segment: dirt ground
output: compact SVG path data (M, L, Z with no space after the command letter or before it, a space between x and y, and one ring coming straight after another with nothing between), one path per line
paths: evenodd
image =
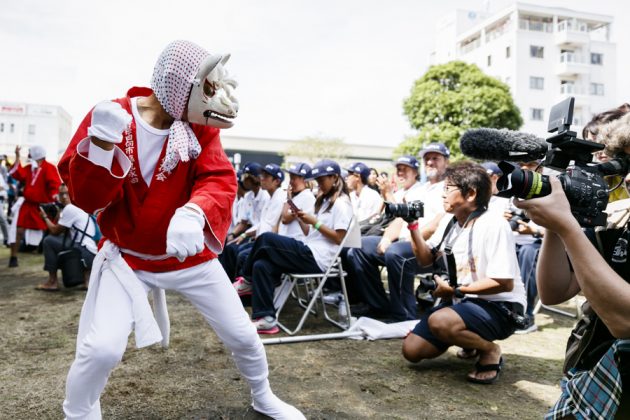
M558 396L565 341L575 320L543 310L535 317L540 330L526 335L515 335L501 343L506 366L498 383L488 386L468 383L464 378L474 362L456 359L454 349L437 359L414 365L402 359L400 339L373 342L349 340L324 341L266 346L272 387L280 397L300 408L309 419L355 419L360 418L393 419L492 418L530 419L541 418ZM101 400L104 419L254 419L263 417L252 411L246 383L240 377L229 355L215 335L190 304L178 295L170 293L167 297L171 319L171 346L167 351L155 346L137 351L131 338L124 360L113 372ZM85 293L77 290L64 290L54 293L34 290L34 286L45 279L42 255L20 255L20 268L7 269L8 251L2 248L0 255L0 419L62 419L61 405L64 395L65 377L72 361L80 309ZM311 317L304 333L336 332L335 328Z

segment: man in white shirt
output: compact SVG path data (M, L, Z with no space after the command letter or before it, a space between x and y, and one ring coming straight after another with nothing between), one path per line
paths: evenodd
M67 185L62 184L58 191L59 202L64 206L57 222L52 221L44 210L40 208L40 213L50 233L43 241L44 268L49 274L47 282L37 286L35 290L48 291L59 291L57 272L58 268L58 255L62 250L74 247L78 248L86 266L85 277L85 286L86 286L93 259L97 252L97 246L93 238L96 233L94 222L86 212L70 203Z
M402 321L417 318L417 303L413 287L415 274L424 270L416 263L409 239L409 233L402 218L396 218L386 229L382 238L370 236L362 238L362 247L350 250L347 255L350 278L354 281L363 301L362 305L354 305L352 312L358 315L366 315ZM441 214L439 194L443 188L443 178L450 154L446 146L440 143L431 143L420 152L424 162L428 180L423 186L418 181L420 164L414 156L402 156L396 162L396 171L402 186L396 193L392 194L390 185L386 182L380 182L381 192L386 200L401 203L419 200L424 203L424 217L420 222L421 226L428 228L435 225L434 220ZM387 270L389 290L389 299L386 293L381 280L380 266L386 266ZM427 236L432 230L427 230Z
M367 187L368 179L370 175L370 168L362 162L355 162L347 168L348 174L346 178L346 183L350 192L350 197L353 207L353 209L359 223L365 222L382 211L383 204L383 200L377 191Z

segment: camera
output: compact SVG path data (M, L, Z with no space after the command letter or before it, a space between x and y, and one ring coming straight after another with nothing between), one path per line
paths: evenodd
M531 220L527 217L525 212L521 209L514 207L509 210L512 214L512 215L508 221L512 231L517 231L518 229L519 223L517 222L522 221L526 223L530 221Z
M620 175L625 176L628 172L628 160L626 156L616 157L608 162L596 165L592 164L593 152L604 149L604 145L577 138L577 134L569 129L573 118L574 98L570 97L551 108L548 126L548 133L557 133L548 139L549 148L541 165L563 172L557 176L569 201L573 215L583 227L605 226L608 215L604 212L608 203L608 187L603 177L609 175ZM523 170L508 162L503 161L498 164L504 175L497 180L498 196L505 197L514 196L525 199L547 196L552 191L548 176L527 170Z
M56 202L51 202L53 203L43 203L39 204L40 208L42 208L46 214L51 220L55 220L59 214L63 207L61 204Z
M399 217L403 219L408 222L414 221L424 216L424 205L422 201L417 200L407 203L397 203L385 202L385 213L388 217L395 218Z

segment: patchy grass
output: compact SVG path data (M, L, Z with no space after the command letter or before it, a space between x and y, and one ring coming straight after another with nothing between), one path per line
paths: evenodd
M349 340L325 341L267 346L272 387L279 396L301 408L308 418L321 419L379 418L385 419L486 418L536 419L541 417L557 398L565 344L574 320L544 311L536 315L540 331L526 335L515 335L501 343L506 365L500 380L492 387L466 383L465 374L472 369L473 362L456 359L454 348L440 358L413 366L402 359L400 340L369 342ZM167 297L172 326L170 349L163 350L157 346L136 350L131 339L123 361L113 372L101 400L104 418L135 419L206 419L261 418L249 406L249 389L237 371L230 356L194 308L178 294L169 293ZM33 286L44 281L46 274L42 271L43 257L39 255L20 255L20 268L7 269L8 251L4 248L0 253L0 412L0 418L25 419L62 419L61 404L64 398L65 378L73 357L79 314L85 291L65 290L55 293L36 291ZM335 331L317 319L309 319L304 333Z

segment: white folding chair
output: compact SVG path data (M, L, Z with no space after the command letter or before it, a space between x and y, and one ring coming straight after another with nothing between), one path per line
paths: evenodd
M309 314L317 314L318 305L320 307L325 319L334 325L344 330L348 329L351 325L351 313L345 281L347 274L343 269L340 254L344 247L361 247L360 229L353 216L350 222L343 239L330 265L324 273L285 273L284 278L280 286L276 288L274 295L274 305L277 309L276 316L280 328L289 335L293 335L300 331ZM337 316L337 320L328 313L323 297L323 290L327 282L331 278L339 277L344 300L338 304L345 305L345 315ZM299 305L304 310L296 327L291 329L281 321L281 314L291 295L295 297Z

